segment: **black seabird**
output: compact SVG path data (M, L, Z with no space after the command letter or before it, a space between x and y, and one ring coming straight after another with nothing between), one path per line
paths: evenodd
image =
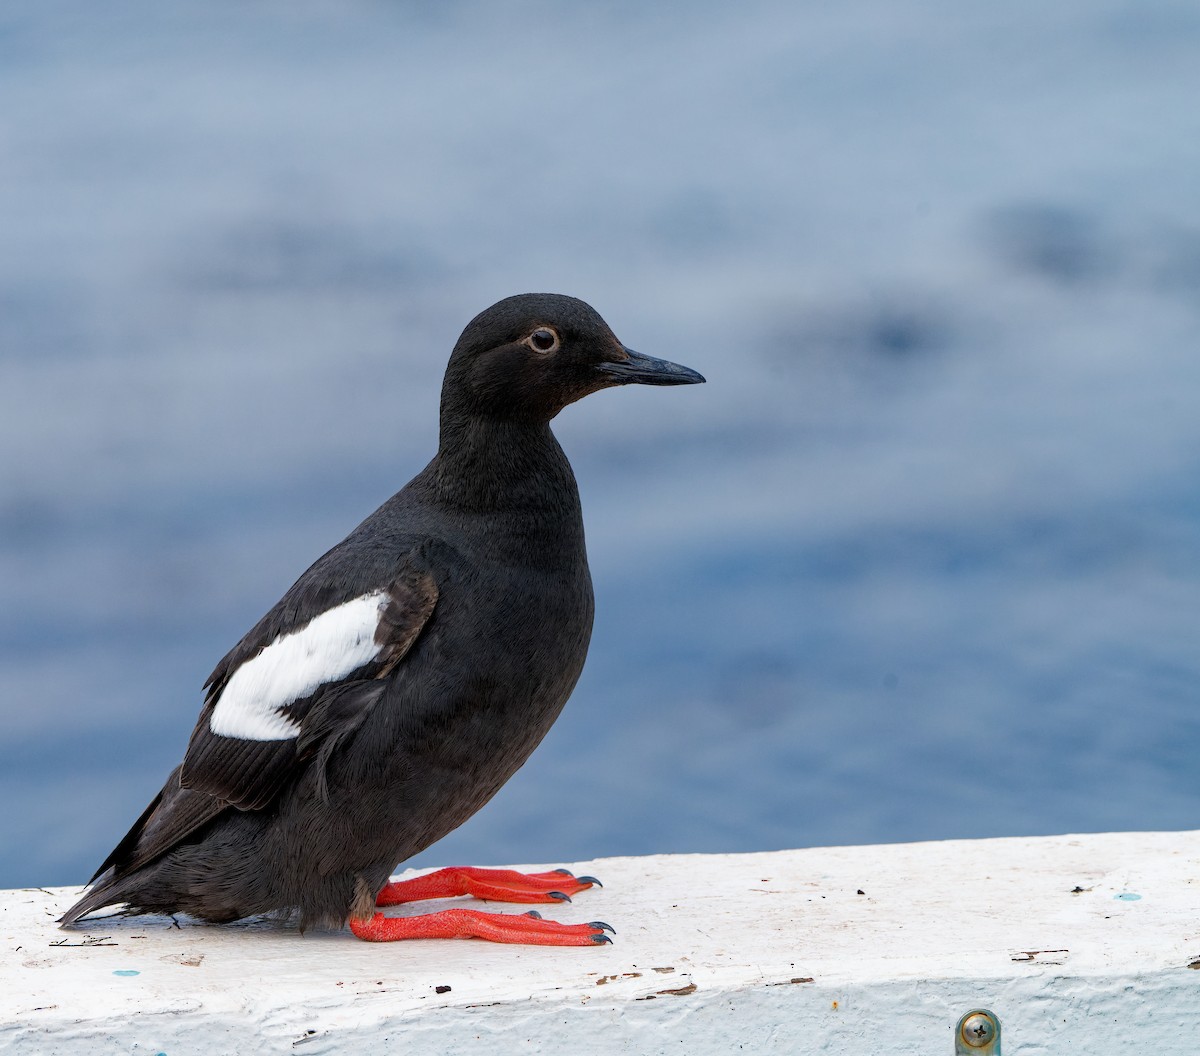
M386 917L376 906L461 894L519 902L555 902L592 885L593 877L450 868L415 880L387 883L394 867L454 829L483 806L524 762L554 722L581 673L592 631L593 600L576 479L548 424L563 407L602 388L626 384L676 385L705 381L696 371L628 350L589 304L562 295L530 294L504 299L470 321L452 352L442 387L439 450L425 469L309 569L216 667L182 764L92 878L90 890L60 920L69 925L98 908L124 902L128 912L183 912L215 923L280 911L298 913L301 927L343 925L368 940L471 935L501 941L575 946L606 941L606 924L562 925L539 917L452 910L415 917Z

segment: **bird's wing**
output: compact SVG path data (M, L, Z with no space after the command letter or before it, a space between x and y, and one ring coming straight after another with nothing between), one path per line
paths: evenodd
M322 742L350 734L384 692L386 678L413 645L428 622L438 599L438 587L432 574L412 555L389 585L330 602L328 593L314 606L315 590L302 581L222 660L208 680L206 700L185 755L179 778L182 789L206 793L223 803L245 810L265 807Z

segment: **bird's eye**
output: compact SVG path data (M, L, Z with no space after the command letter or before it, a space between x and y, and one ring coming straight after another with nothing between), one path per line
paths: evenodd
M558 335L552 329L542 327L534 330L529 339L530 344L536 351L547 353L556 349L559 343Z

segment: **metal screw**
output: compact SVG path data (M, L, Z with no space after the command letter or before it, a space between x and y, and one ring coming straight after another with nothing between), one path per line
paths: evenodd
M963 1025L962 1032L965 1041L973 1047L980 1047L990 1042L994 1036L994 1027L989 1017L978 1012L969 1017Z
M965 1014L959 1020L956 1039L956 1052L961 1054L974 1053L984 1056L999 1056L1000 1023L993 1013L983 1009L976 1009Z

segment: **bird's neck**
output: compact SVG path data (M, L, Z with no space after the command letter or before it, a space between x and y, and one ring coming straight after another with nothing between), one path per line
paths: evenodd
M438 453L429 468L430 481L442 503L474 513L512 512L557 519L564 517L578 519L579 501L575 479L569 463L547 423L505 421L476 416L464 417L442 416Z

